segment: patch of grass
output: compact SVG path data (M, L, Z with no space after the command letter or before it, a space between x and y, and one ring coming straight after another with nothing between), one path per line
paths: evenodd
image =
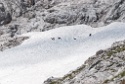
M118 46L111 49L107 52L107 56L111 57L112 55L120 52L125 51L125 46L123 44L122 46Z
M103 84L107 83L111 80L109 80L108 79L104 81Z
M119 77L121 78L125 76L125 71L124 71L120 73L111 79L111 80L115 80L113 79Z
M60 84L62 83L55 81L53 81L49 84Z
M109 57L115 53L113 51L109 51L108 53L107 51L107 56L109 56Z
M71 74L73 73L65 75L62 79L65 80L67 77L69 79L73 79L74 76Z
M113 81L114 79L119 77L122 78L125 76L125 71L122 72L110 79L105 80L103 83L104 84L110 82L108 81Z
M111 79L112 82L115 78L120 77L121 78L125 76L125 71L124 71L120 73L116 76Z
M119 74L121 78L125 76L125 71L123 71L123 72Z
M77 69L74 71L73 71L70 73L61 78L60 78L57 80L53 80L48 84L63 84L61 82L67 79L69 80L74 78L76 75L77 74L81 72L81 69L82 71L85 67L85 65L83 65Z
M74 71L73 71L70 73L66 75L62 78L62 80L69 79L73 79L74 78L76 74L80 73L85 67L85 65L84 65L80 67Z

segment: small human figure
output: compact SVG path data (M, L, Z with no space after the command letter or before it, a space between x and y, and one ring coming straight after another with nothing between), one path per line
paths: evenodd
M50 39L55 40L55 38L53 37Z
M91 32L89 35L90 36L92 36Z
M58 39L61 39L61 37L58 37Z
M75 40L76 40L76 38L72 38Z

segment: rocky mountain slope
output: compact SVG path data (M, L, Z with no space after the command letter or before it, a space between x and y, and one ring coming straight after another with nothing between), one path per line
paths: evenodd
M57 28L64 26L68 26L72 25L83 24L89 25L96 28L99 27L107 25L113 22L124 22L125 20L125 0L72 0L0 0L0 51L19 45L25 40L29 38L30 37L19 37L18 35L24 34L25 33L37 31L42 32ZM101 50L96 53L96 55L90 58L80 67L76 70L71 72L63 77L57 78L50 78L44 82L46 83L44 84L121 84L119 83L124 84L125 74L125 41L120 41L122 42L117 42L112 45L111 48L105 50Z
M0 0L0 37L1 39L6 38L8 43L8 40L13 38L13 37L24 33L36 31L41 31L41 32L55 28L57 28L63 26L73 25L80 24L85 24L89 25L93 27L98 27L103 26L115 21L120 21L124 22L125 18L125 0L82 0L39 0Z
M43 83L46 84L125 84L125 41L120 41L115 43L111 46L112 47L105 50L100 50L96 53L97 54L91 57L86 61L85 62L84 64L77 69L71 72L63 77L59 78L54 78L52 77L48 79Z
M115 21L120 21L124 22L125 16L124 12L125 8L125 0L82 0L57 0L15 0L0 0L0 37L1 39L6 38L7 40L7 41L15 36L25 33L29 32L38 31L44 31L59 27L63 26L81 24L85 24L95 27L103 26Z

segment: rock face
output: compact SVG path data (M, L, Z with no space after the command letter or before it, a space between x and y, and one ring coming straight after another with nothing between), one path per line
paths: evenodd
M101 50L96 53L96 55L90 58L86 61L85 62L82 66L68 74L63 77L57 78L52 77L48 79L43 83L46 84L124 84L125 80L125 41L119 41L121 42L117 42L112 45L111 48L105 50Z
M0 26L3 25L5 25L11 22L12 18L9 12L6 11L4 6L3 3L0 3Z
M30 37L22 37L24 36L20 37L10 38L5 38L5 37L0 39L0 51L5 51L3 50L8 49L19 45L25 40L29 38Z
M0 0L1 5L0 7L0 11L3 11L0 17L1 17L0 19L1 25L5 25L5 24L10 23L10 24L5 27L6 26L4 26L4 30L6 28L7 29L9 25L18 25L21 27L20 34L33 31L44 31L59 27L63 26L81 24L86 24L95 27L103 26L115 21L120 21L124 22L125 18L125 0L102 0L61 0L15 0ZM17 33L19 33L18 31ZM6 21L3 21L4 20Z
M87 0L89 1L85 0L78 0L80 1L74 0L73 1L69 0L70 1L66 0L68 1L66 3L60 2L58 2L58 3L60 3L55 6L52 5L51 8L49 8L44 19L44 21L53 25L54 23L54 26L69 25L79 24L83 24L92 25L90 26L96 27L103 26L115 21L124 21L124 16L125 18L124 12L124 8L125 10L124 5L125 1L123 0L110 0L110 2L106 0L92 0L94 1ZM53 2L57 3L56 1L53 0Z

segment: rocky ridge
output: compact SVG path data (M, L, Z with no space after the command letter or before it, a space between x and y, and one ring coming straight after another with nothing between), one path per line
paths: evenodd
M44 84L125 84L125 41L119 41L121 42L117 42L112 45L111 48L109 48L105 50L100 50L96 53L97 54L91 57L86 61L85 62L84 64L75 70L70 72L70 73L62 77L58 78L51 77L44 82Z
M1 21L1 25L4 25L10 23L8 22L12 22L10 24L14 23L17 24L22 27L22 30L25 28L23 26L25 25L30 23L31 25L41 21L42 19L43 23L42 21L43 26L39 25L41 24L39 22L36 28L36 30L38 26L41 26L41 31L47 30L58 27L59 26L75 25L78 24L85 24L90 25L94 27L104 26L105 25L115 21L124 21L124 16L125 18L124 11L125 10L124 5L125 1L123 0L110 0L110 2L107 0L92 0L94 1L88 0L78 0L80 1L74 0L35 0L35 3L32 5L28 2L33 0L15 0L17 1L11 0L7 0L3 1L1 0L1 4L0 8L2 13L4 13L4 14L0 16L9 19L7 20L9 21L4 23L2 18L0 18L2 22ZM26 23L23 23L23 22L19 24L18 22L23 20L24 22L26 19ZM25 32L29 32L30 30L25 30ZM36 20L35 22L31 23L31 21L33 21ZM27 28L29 27L27 26L26 26ZM8 18L6 17L10 17ZM31 29L33 28L29 28ZM22 33L24 33L23 31Z

